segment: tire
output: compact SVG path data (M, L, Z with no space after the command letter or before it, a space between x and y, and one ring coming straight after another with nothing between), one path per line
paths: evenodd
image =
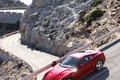
M67 80L74 80L72 78L68 78Z
M103 66L103 62L99 60L99 62L98 60L95 67L97 71L98 71L102 70Z

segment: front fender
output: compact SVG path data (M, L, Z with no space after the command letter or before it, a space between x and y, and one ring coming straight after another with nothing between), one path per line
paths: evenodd
M68 78L72 78L73 80L74 76L74 73L72 72L70 73L68 73L61 78L60 80L67 80Z
M54 69L50 69L52 70L47 71L43 76L42 80L45 80L45 78L48 74L49 73Z

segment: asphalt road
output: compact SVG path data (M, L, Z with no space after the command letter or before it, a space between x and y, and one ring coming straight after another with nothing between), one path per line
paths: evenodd
M54 56L41 51L38 51L33 48L29 47L31 46L21 45L20 40L20 36L21 38L20 33L18 33L17 34L1 39L0 40L0 47L6 50L16 56L27 62L33 69L35 71L43 67L56 60L60 58L55 56ZM42 73L41 75L40 73L40 77L42 77L42 75L45 73Z
M103 52L104 52L104 53L106 57L106 61L104 65L104 67L102 71L95 71L89 75L82 79L83 80L120 80L120 38L116 40L100 49L99 50Z
M35 49L28 47L30 46L22 45L20 43L20 34L16 34L11 36L10 36L0 40L0 47L1 47L7 50L13 54L13 55L17 56L22 59L29 63L30 64L34 70L35 71L39 69L53 61L58 59L58 57L48 54L44 52L33 50ZM120 72L120 39L118 39L108 45L104 46L102 47L104 48L99 49L99 50L104 52L106 57L106 61L104 65L104 67L102 71L95 71L89 75L82 79L83 80L120 80L120 76L118 75L120 75L119 70ZM40 79L44 73L43 73L39 75Z

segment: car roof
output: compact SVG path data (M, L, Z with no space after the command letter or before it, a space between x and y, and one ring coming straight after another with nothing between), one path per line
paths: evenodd
M100 53L100 51L92 50L88 50L86 51L85 51L81 53L74 53L69 56L71 57L80 58L80 59L85 56L93 54Z

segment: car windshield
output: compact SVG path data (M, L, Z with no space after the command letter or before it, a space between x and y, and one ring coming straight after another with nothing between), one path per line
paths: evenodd
M72 57L68 57L63 61L62 62L60 65L61 67L72 68L77 68L78 64L80 60L80 59Z

